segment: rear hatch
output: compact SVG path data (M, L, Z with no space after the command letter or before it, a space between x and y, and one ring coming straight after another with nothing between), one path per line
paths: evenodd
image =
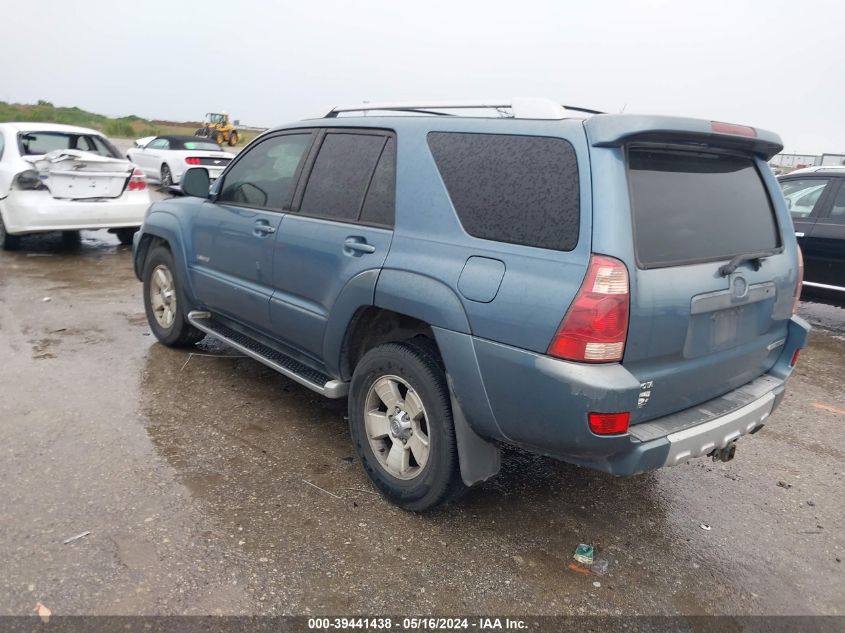
M37 171L41 180L55 199L99 199L116 198L122 195L134 168L129 161L100 155L95 153L68 149L53 151L42 156L26 156L25 159L32 163Z
M710 122L665 119L656 127L652 118L631 117L630 130L624 132L624 116L610 134L599 125L592 140L594 149L593 177L613 179L628 192L627 201L609 197L594 204L596 219L593 250L616 256L626 262L631 278L630 319L623 364L642 384L637 410L631 416L634 424L686 409L737 388L768 371L776 361L785 341L797 278L796 248L777 185L765 162L778 148L777 137L748 128L738 128L739 134L711 132ZM594 195L604 197L599 191L614 186L609 181L606 187L594 183ZM604 237L602 230L610 230L615 237ZM602 174L606 162L610 174Z

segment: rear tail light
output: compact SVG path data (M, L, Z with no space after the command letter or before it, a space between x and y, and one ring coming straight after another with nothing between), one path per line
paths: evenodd
M146 189L146 179L143 173L140 169L136 167L133 171L130 177L127 189L130 191L135 191L142 190Z
M594 434L601 435L613 435L627 433L630 419L630 413L626 412L620 413L589 413L588 417L590 429Z
M547 351L549 355L571 361L595 363L608 362L618 362L622 360L627 334L629 310L629 281L626 267L621 261L608 256L592 254L586 276L573 302L558 329Z
M19 173L14 179L13 185L15 189L24 190L42 190L47 188L41 180L38 171L31 169Z
M713 132L727 134L753 137L757 136L756 131L753 127L721 122L711 121L711 129Z
M790 363L790 367L795 367L799 358L800 348L795 350L791 359Z
M798 257L798 277L793 300L793 307L792 312L794 315L797 311L803 286L804 270L804 266L803 255L800 246L797 247Z
M187 157L185 160L186 164L191 165L200 165L200 158L196 157Z

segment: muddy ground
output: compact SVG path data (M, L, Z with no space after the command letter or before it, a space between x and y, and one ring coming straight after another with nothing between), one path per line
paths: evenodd
M77 248L63 246L59 236L27 237L20 252L0 255L0 614L28 614L39 601L58 614L568 614L845 614L845 433L845 309L805 302L801 313L818 323L782 405L762 432L740 441L736 460L725 465L702 460L624 480L525 454L508 454L503 473L449 508L422 516L400 512L376 494L353 455L346 427L344 402L328 401L223 346L204 342L192 353L164 348L149 334L129 251L105 232L89 232ZM577 543L591 543L610 566L605 576L586 576L568 569Z

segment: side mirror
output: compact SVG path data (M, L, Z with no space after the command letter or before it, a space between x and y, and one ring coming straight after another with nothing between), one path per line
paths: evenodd
M181 191L187 196L202 198L207 199L209 196L210 180L208 170L202 167L193 167L187 169L183 174L181 180Z

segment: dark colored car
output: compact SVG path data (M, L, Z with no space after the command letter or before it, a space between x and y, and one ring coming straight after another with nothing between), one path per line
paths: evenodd
M832 292L845 298L845 167L813 167L803 169L778 177L792 218L796 236L803 254L805 270L803 283L811 289Z
M362 106L400 116L337 116L363 108L335 109L325 118L294 123L262 134L237 156L211 189L204 168L187 169L182 186L188 197L154 203L135 241L134 262L152 332L166 345L190 345L209 333L327 398L348 397L350 432L365 471L386 497L411 511L430 508L499 472L499 444L510 444L617 475L630 475L707 455L732 459L737 438L761 428L780 401L809 326L794 314L800 287L799 255L789 215L768 161L782 146L771 132L730 124L665 116L599 115L588 117L548 101L517 101L494 108L492 117L476 116L483 105L458 104L474 116L447 115L445 104Z

